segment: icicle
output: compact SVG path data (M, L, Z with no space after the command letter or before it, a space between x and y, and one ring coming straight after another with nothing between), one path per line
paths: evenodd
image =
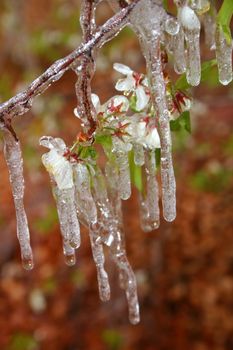
M153 230L158 228L160 223L159 199L159 192L157 180L156 175L156 170L155 155L154 151L145 151L145 161L146 183L146 190L145 199L140 192L140 203L139 201L140 207L140 219L141 227L145 232L149 232Z
M75 170L74 174L75 176L76 196L76 202L78 214L84 222L85 225L89 227L89 234L91 245L93 257L96 266L97 272L97 276L99 291L100 298L102 301L106 301L110 299L110 289L107 272L105 271L104 264L105 260L103 247L102 226L105 226L106 222L102 222L102 217L98 219L98 224L97 221L97 212L96 205L101 202L103 197L105 197L105 193L101 190L103 190L101 177L95 175L93 179L93 199L90 190L90 182L89 175L85 166L79 164L75 166ZM107 220L107 215L105 206L101 206L101 213ZM83 185L83 188L79 187Z
M184 41L184 33L182 28L180 27L178 34L173 37L173 45L174 65L174 69L177 74L183 74L186 70L186 57Z
M97 271L97 278L98 282L100 299L103 301L106 301L110 299L110 289L108 277L106 270L105 272L104 263L105 261L103 247L101 237L100 229L97 224L92 224L94 225L90 225L89 232L90 239L91 243L93 258L95 262Z
M24 268L28 270L33 269L33 257L31 248L30 243L30 237L27 218L25 211L23 202L24 194L24 186L23 167L22 152L21 154L20 142L15 140L14 136L7 130L3 128L4 142L4 154L8 168L10 177L10 182L14 201L16 213L17 227L17 235L19 242L21 250L22 263Z
M74 193L74 188L61 190L56 188L55 198L57 202L58 211L60 224L63 237L67 238L71 247L75 249L79 248L80 244L80 229L79 222L77 218L75 202Z
M99 291L100 298L102 301L106 301L110 299L110 288L107 274L104 267L105 258L104 256L103 245L100 228L100 224L97 221L97 211L96 206L94 200L92 196L90 185L90 178L88 170L86 166L80 163L75 165L74 166L74 178L76 193L76 204L78 215L80 219L89 229L89 234L91 245L93 257L96 266Z
M162 191L163 215L167 221L173 221L176 216L176 186L172 161L172 145L169 120L170 118L166 98L166 89L161 59L160 56L160 47L159 38L153 42L149 43L150 47L148 49L147 60L148 68L150 71L151 78L152 100L156 110L158 111L159 121L159 127L161 146L161 169Z
M86 166L80 163L73 165L74 176L76 203L76 207L78 212L78 216L81 217L87 226L96 222L97 222L97 211L96 206L91 193L90 184L90 176L88 170Z
M60 190L57 186L52 176L51 177L52 187L53 193L56 203L60 225L61 232L63 240L63 251L65 258L66 264L70 266L75 264L76 259L75 258L75 251L74 249L80 247L80 229L76 214L76 210L74 200L74 189L70 189Z
M100 172L95 180L95 193L96 201L99 211L99 216L98 220L102 223L102 240L111 244L108 244L112 258L116 265L119 271L120 286L125 290L129 308L129 318L131 323L135 324L139 322L139 309L135 276L129 263L126 256L124 241L124 235L121 229L122 224L121 201L118 190L118 184L119 180L116 166L112 164L106 164L106 172L109 183L111 202L111 204L107 195L105 183L103 175ZM103 238L107 230L108 237L112 237L111 242ZM117 178L118 182L115 182Z
M207 47L211 50L215 49L215 41L216 23L216 18L212 15L208 13L205 13L202 17L202 22L204 26L205 38L205 43Z
M75 249L71 247L69 242L67 241L68 240L63 238L63 252L65 260L66 265L70 266L74 266L76 262Z
M178 17L183 27L184 32L187 51L187 67L186 76L187 80L190 85L195 86L199 85L201 76L200 48L200 22L197 16L193 10L189 6L185 6L179 9Z
M172 147L171 142L170 123L169 125L170 118L166 98L166 85L163 73L163 69L161 59L160 42L160 38L162 34L163 21L166 20L167 16L166 12L160 7L150 0L145 0L139 2L131 16L131 23L139 38L147 64L147 68L149 73L153 105L158 114L159 120L159 127L161 146L161 169L162 191L163 213L164 218L168 221L173 221L176 216L176 186L172 161L171 149Z
M126 200L131 197L131 188L130 171L128 157L128 150L125 145L123 141L121 141L118 137L114 137L113 140L113 152L115 153L116 159L119 169L119 185L120 195L121 199Z
M233 76L232 75L232 41L229 45L223 31L220 26L217 26L216 31L216 55L218 66L219 77L219 81L224 85L228 85L232 80Z
M134 143L136 144L133 145L134 157L134 161L135 165L140 166L142 166L144 164L145 160L144 153L144 149L142 145Z

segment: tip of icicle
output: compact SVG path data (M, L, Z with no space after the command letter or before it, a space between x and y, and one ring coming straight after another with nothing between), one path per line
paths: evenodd
M32 270L34 266L33 258L32 257L28 257L28 258L23 257L22 260L22 265L25 270Z
M71 254L72 255L65 255L65 262L67 266L74 266L76 262L76 258L75 255Z

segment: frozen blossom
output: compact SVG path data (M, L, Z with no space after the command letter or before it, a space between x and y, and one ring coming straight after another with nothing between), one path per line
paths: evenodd
M58 138L54 139L47 137L43 137L39 140L41 145L50 149L50 151L42 156L42 161L46 169L54 178L59 189L61 190L68 189L73 187L73 183L72 166L68 160L66 159L64 155L66 148L64 141Z
M139 111L143 110L147 105L149 101L150 97L149 91L148 88L148 81L146 77L142 74L139 74L130 69L128 66L119 63L115 63L113 67L116 71L126 76L124 79L119 79L115 86L116 90L126 92L131 92L135 93L137 101L136 102L136 110Z

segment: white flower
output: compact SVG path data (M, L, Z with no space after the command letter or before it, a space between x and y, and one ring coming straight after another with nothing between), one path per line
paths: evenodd
M117 95L111 98L105 103L102 105L100 104L100 100L98 96L99 95L93 94L91 96L92 102L96 110L97 115L100 113L112 114L117 113L122 113L127 112L127 111L129 108L129 103L128 99L124 96L120 95Z
M52 137L43 137L39 140L41 145L50 149L50 151L42 156L42 162L47 170L54 178L59 189L62 190L71 188L74 186L73 182L73 178L72 165L63 155L66 149L66 146L63 140L58 138L53 139Z
M150 149L154 149L159 148L161 147L160 142L160 140L158 132L156 128L155 127L150 130L149 131L146 136L144 140L145 147L149 148Z
M149 125L148 124L145 120L141 119L135 119L137 120L132 120L126 130L130 135L130 141L133 143L139 144L146 148L152 149L161 148L159 135L157 130L153 125L153 127Z
M178 17L183 27L191 31L195 30L198 31L199 31L201 26L198 18L194 11L189 7L188 6L184 6L179 9Z
M118 81L115 86L116 90L121 91L131 92L135 93L136 97L136 110L139 111L143 110L147 105L149 101L150 97L148 93L147 92L148 82L147 78L142 75L137 73L132 70L127 66L119 63L115 63L113 66L114 69L124 75L126 75L126 78L118 80Z

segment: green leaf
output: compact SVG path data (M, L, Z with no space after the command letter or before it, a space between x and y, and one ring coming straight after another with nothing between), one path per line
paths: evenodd
M204 62L201 67L201 82L207 81L209 77L212 73L214 68L217 66L217 62L216 59L212 59L212 60ZM186 75L184 72L184 74L180 76L180 78L176 81L175 88L177 90L186 90L191 87L187 81L186 79Z
M19 333L14 334L11 339L10 345L7 350L34 350L38 349L38 344L37 342L32 335L25 333L17 332Z
M171 120L170 123L170 127L171 131L176 132L181 130L181 128L180 119L178 118L175 120Z
M230 25L231 19L233 15L233 1L231 0L224 0L220 9L217 16L217 22L219 26L220 26L224 33L227 41L229 45L231 44L232 40Z
M131 151L129 153L129 158L130 172L132 184L141 192L143 191L142 174L142 170L140 166L135 165L134 160L134 153L135 152Z
M94 160L96 160L97 156L97 153L94 147L90 146L85 147L83 146L79 146L79 151L78 149L79 155L79 156L81 159L85 159L90 158Z
M121 348L123 341L123 339L121 335L117 330L111 329L107 329L103 331L102 337L109 350L117 350Z
M168 0L163 0L163 5L165 10L168 11Z
M185 130L189 133L191 133L191 127L190 112L188 111L184 111L186 112L183 112L181 116L180 117L180 118Z
M175 120L171 120L170 123L170 127L171 131L176 132L180 131L182 128L188 132L189 133L191 133L191 126L190 113L189 111L185 111Z
M156 167L157 169L160 165L161 161L161 150L162 149L159 148L155 149L155 153L156 163Z
M97 134L95 137L95 142L102 146L106 153L111 152L112 148L112 139L111 135L101 134Z
M130 105L130 109L134 112L137 113L138 111L136 108L137 98L135 94L134 94L130 97L129 101Z

